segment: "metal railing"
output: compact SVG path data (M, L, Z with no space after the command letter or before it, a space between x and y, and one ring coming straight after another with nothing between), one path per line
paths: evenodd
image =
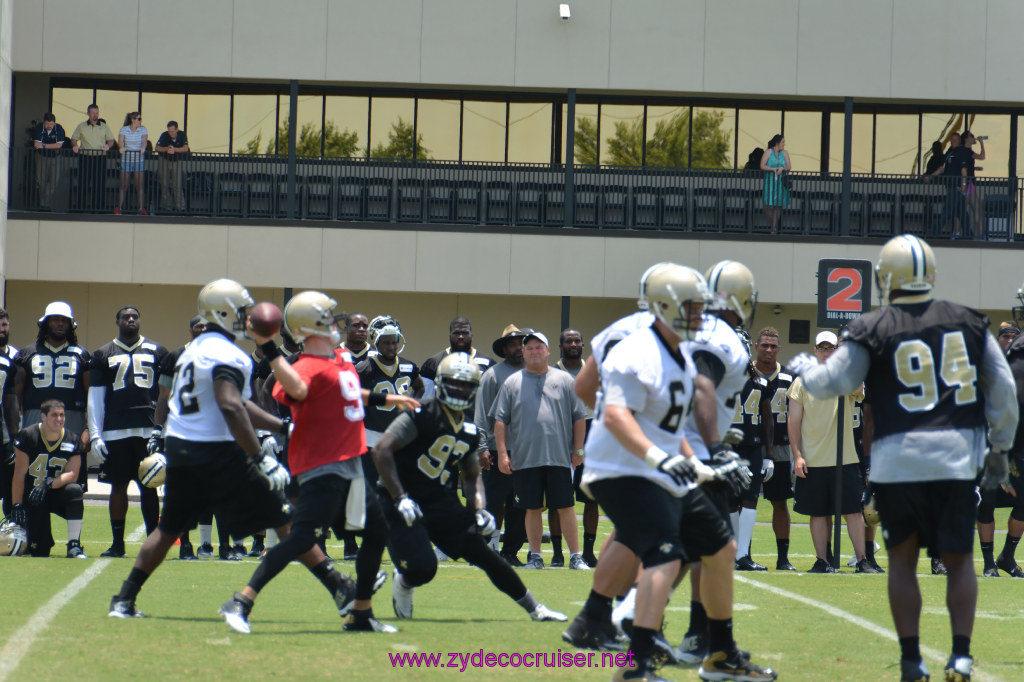
M246 218L551 227L577 227L735 234L771 234L773 217L764 208L765 172L638 167L566 167L549 164L465 163L298 157L292 194L287 157L201 154L164 158L149 153L142 162L141 173L123 173L119 154L78 154L18 148L11 151L10 208L16 210L74 213L111 213L117 204L123 174L130 180L122 209L128 214L139 212L135 178L142 177L144 206L150 214ZM842 174L792 173L780 202L776 230L781 235L881 237L908 233L1008 241L1023 240L1021 187L1015 178L975 178L969 195L960 194L957 178L905 176L851 175L848 229L843 233Z

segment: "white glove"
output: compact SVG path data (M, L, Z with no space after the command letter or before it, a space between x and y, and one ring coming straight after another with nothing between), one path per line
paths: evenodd
M270 456L276 460L280 453L280 447L270 431L258 430L256 433L260 441L261 448L260 452L263 457Z
M677 485L682 486L692 483L701 483L702 470L706 481L714 478L715 474L709 467L701 462L695 457L687 457L680 454L670 455L656 446L651 446L645 454L645 461L654 468L670 477Z
M94 459L94 461L104 462L108 456L109 453L108 448L102 438L97 436L91 440L91 446L90 453Z
M276 492L282 490L287 486L291 479L289 472L279 463L275 457L268 455L264 455L257 465L259 473L267 481L269 489Z
M475 510L476 528L476 532L484 537L488 537L492 535L496 529L496 525L494 517L487 510L481 509Z
M397 505L397 509L405 521L407 525L411 527L417 519L422 518L422 511L416 502L410 498L406 493L398 498Z
M774 465L774 461L766 458L763 461L761 469L761 473L763 476L763 482L768 482L772 477L774 473L775 466Z

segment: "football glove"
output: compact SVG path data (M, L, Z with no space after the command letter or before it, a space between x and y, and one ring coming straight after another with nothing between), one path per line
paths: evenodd
M715 479L727 485L734 495L739 496L749 487L752 476L747 461L737 457L715 462L709 467L714 471Z
M108 448L104 441L101 437L94 437L91 442L91 454L95 460L97 460L104 463L109 453Z
M774 473L775 468L774 461L766 458L762 461L761 473L763 477L763 482L767 483L772 477Z
M412 526L417 520L422 517L422 511L416 502L410 498L407 494L403 494L398 498L396 507L408 526Z
M670 477L677 485L681 486L700 481L701 467L705 470L709 468L694 457L687 457L681 454L669 455L656 446L651 446L645 454L645 461L654 468Z
M165 449L163 433L163 428L157 425L153 430L153 431L147 442L147 454L152 455L158 453L163 453Z
M27 527L28 514L27 509L24 504L14 504L11 510L10 520L17 525L24 528Z
M264 457L269 456L276 460L280 453L280 447L270 431L258 430L256 434L260 442L260 454Z
M50 489L53 479L48 477L41 483L33 488L28 495L28 502L30 506L38 506L44 503L47 491Z
M487 510L481 509L475 510L476 532L480 535L487 537L491 536L496 529L496 525L494 517Z
M271 491L281 491L287 486L291 479L289 472L279 463L275 457L268 455L264 455L257 465L259 473L267 482Z
M983 472L980 486L982 490L995 490L1009 486L1009 465L1008 456L1006 451L990 450L985 458Z

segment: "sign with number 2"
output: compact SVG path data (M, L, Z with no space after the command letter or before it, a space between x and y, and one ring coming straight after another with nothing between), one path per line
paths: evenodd
M821 328L839 328L844 326L851 320L871 310L871 297L872 263L866 260L823 259L819 261L818 276L818 293L817 326Z

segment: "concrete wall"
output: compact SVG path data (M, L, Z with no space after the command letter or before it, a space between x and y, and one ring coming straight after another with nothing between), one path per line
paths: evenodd
M346 83L439 85L496 88L539 88L789 96L1015 102L1024 90L1024 45L1017 36L1024 17L1024 4L1016 0L980 0L967 4L951 0L570 0L572 19L560 21L555 0L272 0L178 0L172 8L159 0L49 0L14 3L13 69L54 74L93 74ZM188 29L181 37L166 38L167 12L185 19ZM963 49L946 49L953 42Z
M0 151L0 296L4 295L4 284L6 277L8 187L10 148L12 143L10 129L6 123L11 120L12 80L12 38L13 0L0 0L0 123Z

